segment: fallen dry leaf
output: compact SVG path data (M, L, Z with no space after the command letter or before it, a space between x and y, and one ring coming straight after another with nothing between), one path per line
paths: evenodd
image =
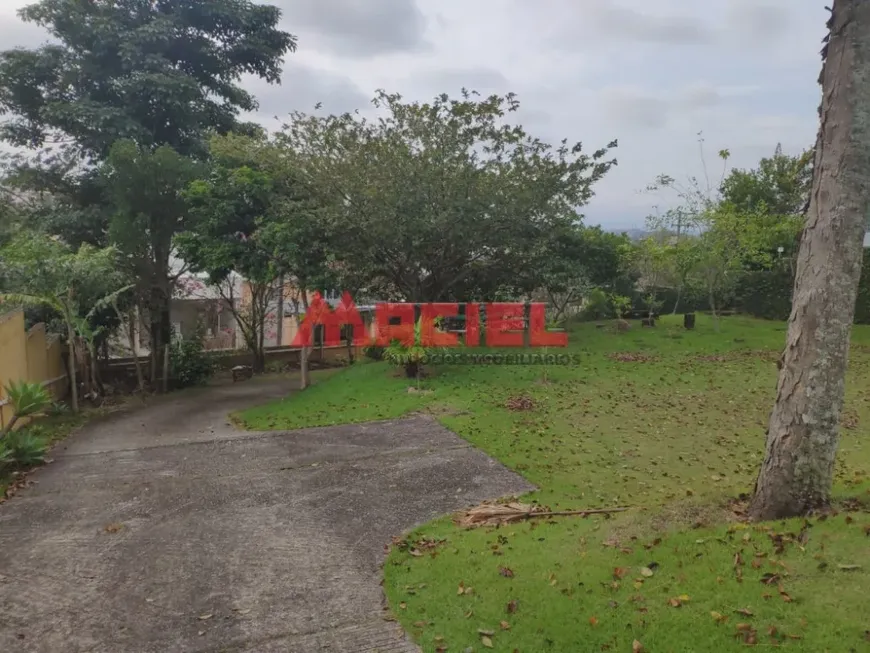
M744 608L740 609L738 609L734 611L737 615L738 614L748 617L752 617L754 614L751 610Z
M626 576L629 572L629 568L623 567L616 567L613 572L613 576L616 580L620 580Z
M510 630L511 627L509 623L505 621L501 621L500 624L500 628L503 630Z
M513 578L514 576L514 572L509 568L505 567L501 567L499 570L500 575L507 578Z
M516 613L518 608L518 601L516 600L512 600L507 604L506 609L506 611L510 614Z
M113 523L106 526L104 530L108 533L118 533L124 528L123 524L117 523Z
M589 621L590 625L594 627L595 626L599 623L597 618L594 616L593 616L589 618Z
M198 619L203 621L211 619L213 616L213 614L209 613L208 614L204 614L199 616Z
M668 600L668 604L671 606L676 608L681 607L682 604L679 598L673 597Z
M718 623L724 623L727 621L728 617L720 613L715 611L710 612L712 618Z
M652 577L655 573L648 567L642 567L640 570L641 575L648 578L648 577Z
M632 644L632 653L644 653L644 648L641 642L637 640L634 640Z
M482 636L481 639L481 643L484 647L489 648L493 648L494 646L492 640L489 636Z

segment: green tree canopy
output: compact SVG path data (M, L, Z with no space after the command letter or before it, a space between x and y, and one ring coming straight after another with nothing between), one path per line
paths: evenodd
M723 181L721 189L721 199L731 204L739 210L748 212L761 211L774 215L784 216L801 214L809 198L812 176L812 151L807 151L797 156L784 155L778 145L772 157L762 158L756 168L748 170L732 169Z
M616 163L607 157L615 142L591 154L584 154L580 145L564 141L554 147L528 134L521 126L508 124L504 118L519 107L514 95L483 97L465 91L459 100L442 95L428 103L406 102L397 94L378 93L373 103L386 114L373 122L356 114L324 117L295 113L279 138L322 204L330 208L334 230L340 235L336 253L341 268L367 271L376 293L412 301L463 300L494 293L537 262L541 242L549 241L550 235L579 222L578 209L593 196L592 186Z
M239 112L257 109L256 100L237 83L245 73L278 83L284 54L295 49L295 37L278 29L280 9L243 0L94 0L41 0L20 10L20 18L43 27L57 40L32 50L18 49L0 52L0 113L13 114L0 131L0 138L19 146L42 147L51 137L71 138L85 154L103 159L115 141L128 138L145 147L167 144L184 154L201 151L204 130L228 131L236 127Z

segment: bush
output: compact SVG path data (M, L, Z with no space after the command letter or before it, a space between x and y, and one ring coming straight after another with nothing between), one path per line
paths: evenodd
M614 317L614 308L610 297L604 290L596 288L591 291L586 299L586 302L580 314L580 320L587 321L594 321L608 319Z
M414 342L409 345L395 340L383 351L383 359L394 365L404 367L406 378L419 378L423 364L432 351L422 345L422 319L415 322L414 331Z
M791 311L791 300L794 280L789 269L775 270L749 271L741 277L737 290L737 304L741 312L760 318L775 320L787 320Z
M368 358L375 361L382 361L384 358L384 354L385 348L377 345L372 345L366 346L363 350L363 354Z
M203 348L203 339L201 334L197 333L194 337L177 341L173 343L170 349L170 376L172 380L173 388L178 389L203 385L211 378L215 371L215 364L213 359Z
M6 394L13 409L13 415L3 431L3 435L11 432L13 427L20 418L41 414L52 406L52 396L40 382L18 382L12 381L6 387Z
M5 463L12 466L24 468L44 464L47 447L46 442L43 438L35 436L25 429L12 432L5 437L0 445L0 463Z

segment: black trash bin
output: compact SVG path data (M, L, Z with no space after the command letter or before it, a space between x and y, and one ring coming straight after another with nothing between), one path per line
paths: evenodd
M684 316L684 328L688 330L694 329L695 325L695 313L685 313Z

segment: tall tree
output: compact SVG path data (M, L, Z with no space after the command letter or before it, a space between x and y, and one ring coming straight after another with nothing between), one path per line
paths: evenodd
M198 270L208 273L210 280L222 290L229 309L233 312L248 347L254 356L256 370L262 371L264 364L263 334L267 321L272 319L280 293L279 278L283 276L297 292L289 300L298 302L300 306L294 315L299 319L307 306L307 291L325 288L330 262L327 225L318 219L320 212L309 196L297 170L282 148L263 134L252 136L234 134L212 138L210 145L211 158L208 175L190 185L186 193L191 209L192 218L187 230L176 239L183 257ZM250 301L240 303L227 293L234 287L226 282L234 274L241 274L249 283ZM302 386L307 386L307 349L303 347Z
M277 7L240 0L41 0L20 10L20 18L45 28L55 41L32 50L18 49L0 52L0 114L9 116L0 126L0 138L14 145L35 148L59 144L57 153L14 163L15 178L22 188L50 193L63 210L49 212L42 221L46 228L72 244L84 242L102 246L113 234L126 234L118 243L126 258L140 256L137 265L148 269L142 283L148 284L152 316L152 355L157 357L170 336L167 289L173 280L167 264L171 236L183 226L184 215L180 208L152 212L148 199L128 210L116 211L118 195L143 196L142 187L120 188L117 180L107 189L99 167L109 157L115 144L124 140L127 159L154 157L167 160L170 147L178 156L195 158L205 155L207 134L254 127L238 124L241 113L257 110L257 102L239 83L243 75L254 75L273 83L279 82L283 56L296 48L296 37L279 29L281 13ZM132 173L129 179L150 189L156 185ZM169 193L161 193L158 203L166 205ZM117 173L119 152L112 163Z
M186 228L187 206L183 193L189 183L200 175L200 165L167 146L161 146L152 151L141 147L131 141L118 141L112 148L101 170L112 215L109 230L110 239L124 255L123 260L131 275L138 281L138 298L141 306L147 308L150 323L151 381L156 383L164 348L170 344L171 328L169 309L173 288L183 270L171 270L174 235Z
M490 293L513 278L521 267L534 260L538 244L554 231L578 222L577 209L591 199L593 185L616 163L607 156L616 141L590 155L582 152L580 144L561 143L554 147L530 135L520 126L507 123L505 117L519 107L515 95L480 97L465 90L458 100L443 94L429 103L405 102L400 95L380 92L373 101L386 115L372 122L356 114L329 116L294 114L281 137L325 205L330 206L342 237L340 258L348 267L368 271L382 294L394 293L407 301L465 300L475 293Z
M765 455L748 512L755 520L768 520L804 514L829 504L839 435L838 424L843 402L850 336L862 263L863 243L870 200L870 166L867 161L870 139L870 3L860 0L833 0L820 80L823 96L820 111L820 127L815 148L812 191L806 223L801 240L789 327L778 383L776 401L769 421Z
M779 144L772 157L762 158L757 167L749 170L732 169L724 179L721 186L721 199L732 204L740 210L752 212L762 209L767 213L784 216L802 213L809 198L812 176L812 151L807 151L795 156L786 155Z
M40 147L57 138L71 139L82 153L102 160L116 140L131 139L145 148L168 144L182 154L203 152L205 130L213 129L224 134L237 126L238 113L257 109L256 100L237 83L243 74L254 74L272 83L280 81L282 56L295 49L296 37L278 29L281 13L277 7L240 0L52 0L41 0L18 11L22 20L44 27L56 41L32 50L18 49L0 52L0 113L13 114L0 131L0 137L20 147Z
M191 218L187 231L180 234L176 240L181 256L192 265L194 271L207 273L211 284L218 288L228 310L232 313L248 349L252 353L255 373L265 369L264 335L268 313L277 299L279 285L277 281L282 272L254 236L261 222L275 220L274 209L278 202L280 183L268 170L268 142L262 137L257 139L231 135L211 139L208 174L190 184L185 193L190 204ZM246 281L248 293L243 293L237 281L239 274Z

